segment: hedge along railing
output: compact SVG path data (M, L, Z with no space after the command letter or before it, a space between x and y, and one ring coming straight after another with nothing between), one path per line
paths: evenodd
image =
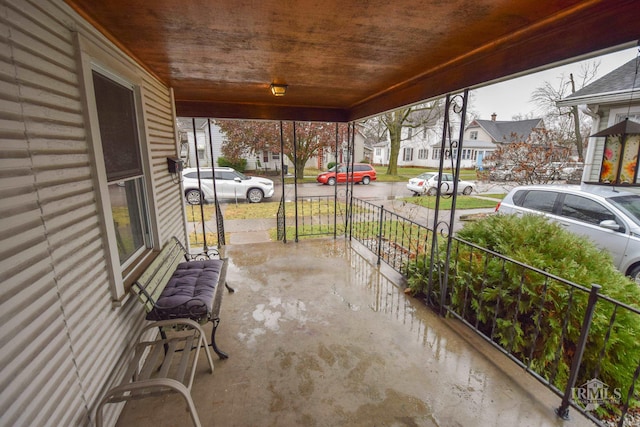
M629 336L630 331L622 326L630 322L640 323L640 310L599 294L599 285L593 285L590 289L488 250L453 236L448 258L443 247L448 239L417 223L373 204L354 198L350 227L350 237L357 240L398 272L408 276L408 264L414 265L412 273L422 276L428 304L455 317L479 333L482 337L563 399L557 410L558 417L567 418L570 405L597 424L602 425L593 412L594 406L609 402L618 408L617 425L622 426L631 406L639 400L636 384L640 375L640 351L637 337ZM613 376L621 357L632 358L636 368ZM431 246L433 237L441 241Z

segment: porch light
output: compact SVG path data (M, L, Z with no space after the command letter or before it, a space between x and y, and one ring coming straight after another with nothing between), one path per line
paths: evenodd
M288 85L284 84L271 83L270 87L271 91L274 96L285 96Z

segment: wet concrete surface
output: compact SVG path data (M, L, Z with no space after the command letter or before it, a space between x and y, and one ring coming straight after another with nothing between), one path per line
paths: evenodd
M573 426L593 425L572 411L572 421L561 421L554 413L560 399L473 333L453 320L439 317L417 300L403 294L401 277L389 268L376 266L367 251L342 239L323 238L294 243L256 243L249 245L230 245L225 250L230 260L227 281L237 292L224 295L216 343L231 356L226 360L214 359L215 371L209 374L202 354L192 393L203 426ZM159 427L191 425L180 397L170 395L127 403L117 426Z

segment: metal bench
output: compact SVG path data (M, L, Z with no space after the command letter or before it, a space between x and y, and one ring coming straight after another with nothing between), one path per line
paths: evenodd
M189 254L177 238L173 237L140 276L131 289L143 305L147 313L146 319L153 322L144 328L139 337L133 358L121 384L109 390L98 405L96 419L98 427L102 426L102 409L105 404L137 399L169 392L178 392L185 400L194 425L200 426L200 422L190 394L200 350L204 350L212 373L214 368L210 351L201 324L212 322L211 345L221 359L225 359L229 356L218 348L215 341L215 334L220 321L219 314L224 286L231 292L235 292L226 282L227 258L221 258L217 249L196 255ZM149 341L143 339L150 329L158 327L161 339ZM167 330L175 331L167 337ZM143 366L141 361L146 355L146 359Z
M132 286L132 290L143 304L147 313L146 319L153 321L183 318L188 318L202 324L210 321L213 325L210 343L217 355L223 360L229 356L217 347L215 335L220 322L219 314L223 292L222 283L231 294L234 290L226 283L227 258L221 258L217 249L195 255L189 254L177 238L173 237Z

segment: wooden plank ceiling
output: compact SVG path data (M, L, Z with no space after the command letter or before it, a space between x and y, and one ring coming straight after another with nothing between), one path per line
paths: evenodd
M153 0L65 0L68 4L166 84L174 89L178 116L336 121L355 120L511 75L635 41L639 38L640 1L634 0L446 0ZM286 96L274 97L268 89L272 82L288 84Z

